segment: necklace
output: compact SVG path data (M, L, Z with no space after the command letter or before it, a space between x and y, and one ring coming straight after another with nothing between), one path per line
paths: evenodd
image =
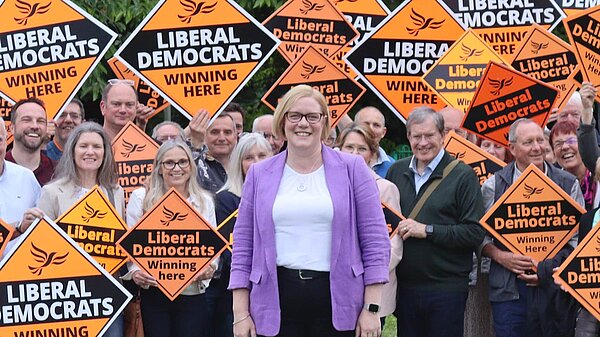
M303 192L307 190L306 179L307 177L302 176L302 174L297 172L300 179L300 183L297 187L298 192ZM307 175L313 172L313 171L321 159L321 155L319 155L316 160L306 174ZM289 166L297 166L292 161L288 159L288 164L293 164Z

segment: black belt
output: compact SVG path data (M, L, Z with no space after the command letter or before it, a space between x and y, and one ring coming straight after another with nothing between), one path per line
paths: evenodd
M283 267L277 267L278 274L286 276L303 280L308 280L324 278L329 278L329 272L317 271L301 269L291 269Z

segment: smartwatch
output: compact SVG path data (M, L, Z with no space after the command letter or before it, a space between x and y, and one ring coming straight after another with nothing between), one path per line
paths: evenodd
M426 225L425 230L425 231L427 238L431 237L433 235L434 229L433 225L429 224L430 225Z
M379 313L380 309L380 305L372 303L365 303L364 308L366 310L370 312L375 314Z

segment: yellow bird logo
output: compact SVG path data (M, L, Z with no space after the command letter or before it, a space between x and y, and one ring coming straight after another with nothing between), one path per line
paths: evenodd
M51 265L59 265L65 262L69 252L62 255L58 255L57 256L58 252L52 252L49 254L40 248L36 247L32 242L31 244L32 248L30 251L33 256L34 256L34 260L41 264L38 266L28 266L29 270L35 275L40 276L45 268Z
M213 12L217 4L217 2L210 4L206 4L206 1L202 1L198 2L191 0L180 0L180 3L184 9L187 15L178 15L178 17L181 21L181 22L189 24L194 16L198 14L207 14Z
M188 215L188 213L182 214L179 212L174 212L163 206L163 215L165 215L166 219L167 220L160 220L161 224L168 227L173 221L181 221L185 220Z
M302 1L303 7L299 10L302 14L306 15L310 12L313 11L321 11L324 7L324 5L313 2L309 0L304 0Z
M532 195L537 194L541 194L545 188L533 187L530 186L526 184L524 185L525 191L527 193L523 193L523 197L527 198L525 199L530 199Z
M106 216L107 212L99 212L101 211L95 209L86 202L84 209L85 209L87 216L82 215L81 217L85 223L89 223L90 220L94 218L102 219Z
M538 43L534 41L532 41L531 44L532 47L531 52L534 54L538 54L542 49L546 49L547 48L549 44L548 42L544 43Z
M324 66L312 65L304 61L302 67L304 71L301 75L304 79L309 79L311 75L321 73L325 70L326 67Z
M414 36L418 36L419 32L429 28L430 29L437 29L441 27L445 21L445 19L437 21L434 21L434 18L426 18L422 15L416 12L413 7L413 9L411 9L411 13L410 17L413 21L415 27L411 28L406 28L409 34Z
M18 9L20 13L25 15L24 17L20 18L15 17L14 19L17 23L22 25L26 25L29 18L36 14L42 14L46 13L50 9L51 1L46 4L42 4L41 2L36 2L32 4L22 0L17 0L15 5L17 9Z
M483 50L479 50L474 48L471 48L463 44L462 43L461 50L463 51L463 55L460 56L460 59L465 62L471 57L476 56L480 56L483 52Z
M125 152L121 152L121 153L125 158L129 158L130 155L135 152L141 152L145 150L146 145L134 144L133 142L133 144L125 140L123 140L123 147L125 150Z
M489 83L495 90L491 91L492 94L497 96L499 95L501 90L506 87L512 85L513 81L513 77L506 79L495 79L489 78Z

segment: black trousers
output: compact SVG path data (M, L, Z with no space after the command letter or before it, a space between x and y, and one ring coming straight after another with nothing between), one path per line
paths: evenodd
M277 337L354 337L354 331L338 331L334 328L332 320L332 308L329 277L329 273L308 271L300 275L298 271L279 267L278 271L279 295L281 311L281 324L280 331ZM311 279L301 279L301 277Z

